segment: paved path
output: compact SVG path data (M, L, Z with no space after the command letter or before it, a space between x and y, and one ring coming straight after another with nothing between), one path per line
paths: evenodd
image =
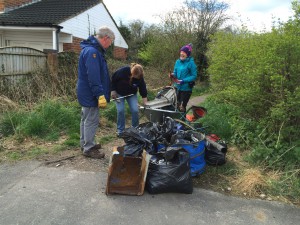
M208 94L204 95L203 95L191 98L188 103L188 107L193 106L191 105L196 105L197 107L200 103L204 102L204 100L210 95Z
M36 161L23 161L16 164L0 164L0 225L56 225L95 225L113 225L117 224L130 225L134 224L143 225L188 225L236 225L295 225L300 223L300 208L281 203L258 200L250 200L226 196L218 193L201 189L194 189L193 194L182 194L174 193L151 195L146 193L142 196L133 196L117 195L105 196L107 174L103 172L89 172L60 167L47 167Z

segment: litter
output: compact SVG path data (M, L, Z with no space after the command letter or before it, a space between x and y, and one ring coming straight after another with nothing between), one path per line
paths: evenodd
M106 189L106 195L113 194L138 195L143 195L144 191L149 162L151 156L144 151L142 152L141 157L123 156L124 151L124 147L114 147L112 156L111 156L109 165L107 182Z

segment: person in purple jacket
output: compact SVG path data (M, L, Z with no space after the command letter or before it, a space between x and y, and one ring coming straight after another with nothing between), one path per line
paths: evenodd
M115 36L112 30L107 27L100 27L96 35L88 37L88 39L81 42L80 45L82 49L79 58L77 87L76 87L78 102L82 107L81 111L80 134L80 145L84 156L95 158L103 158L105 154L98 149L101 149L101 145L95 143L95 137L99 122L99 108L105 108L110 99L110 77L105 57L106 49L113 43Z
M116 99L117 115L117 136L119 137L124 130L126 121L125 120L125 98L130 108L132 121L131 122L132 127L137 127L139 124L139 117L138 112L139 114L137 91L139 90L140 95L141 95L143 100L143 104L147 104L147 91L146 84L144 80L144 72L143 67L139 64L133 63L129 66L125 66L120 68L112 74L111 98Z

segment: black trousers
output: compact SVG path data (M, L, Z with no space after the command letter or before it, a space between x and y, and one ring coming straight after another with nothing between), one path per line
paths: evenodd
M186 109L187 104L191 96L192 92L193 91L178 91L177 98L178 107L179 106L185 107L183 108Z

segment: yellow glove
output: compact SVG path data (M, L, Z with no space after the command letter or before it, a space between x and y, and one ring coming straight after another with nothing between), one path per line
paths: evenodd
M107 102L104 96L105 95L103 95L99 97L98 100L98 107L101 108L106 108L107 104Z

